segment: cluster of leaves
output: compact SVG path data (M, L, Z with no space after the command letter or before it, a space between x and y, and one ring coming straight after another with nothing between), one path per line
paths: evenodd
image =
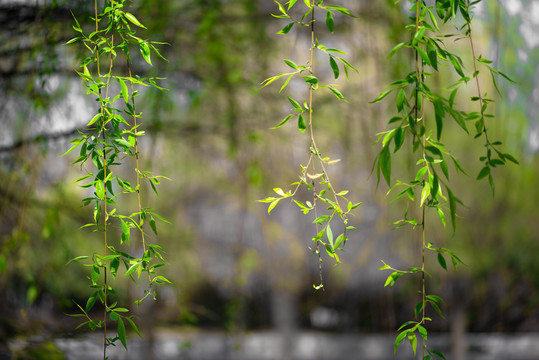
M290 0L284 5L276 1L280 14L272 16L277 18L288 19L288 24L277 34L287 34L296 25L310 29L311 33L310 61L304 65L298 65L295 61L284 59L285 64L293 70L267 78L262 84L263 88L279 79L286 78L279 91L283 91L295 76L301 76L309 91L309 99L299 101L289 96L288 100L292 106L291 112L277 125L273 129L283 126L291 119L297 117L298 128L303 134L308 128L310 135L310 156L306 165L301 165L301 172L298 181L292 184L295 188L286 192L279 188L273 189L279 197L268 197L259 201L269 203L268 214L282 199L291 198L305 215L312 211L315 218L313 222L316 226L316 235L312 239L316 247L310 250L318 255L321 265L322 261L320 246L324 247L328 255L338 263L340 258L337 253L345 243L347 239L346 231L355 228L348 225L348 216L351 210L358 207L361 203L353 203L347 199L348 190L336 191L333 186L326 170L326 166L339 161L322 155L316 144L313 128L313 92L320 89L327 89L340 100L346 101L337 84L322 84L314 71L313 54L315 50L327 54L334 79L338 80L342 68L347 78L350 70L358 72L347 60L340 56L347 54L340 50L326 47L318 42L315 32L315 11L322 11L325 15L325 24L328 31L334 33L335 22L333 17L338 13L348 17L355 17L348 9L335 5L325 5L323 0L304 0L303 14L300 19L296 19L291 15L291 11L296 4L298 0ZM304 203L294 198L301 187L306 187L313 195L313 199ZM342 232L335 237L330 224L337 214L344 224ZM323 203L328 213L323 215L319 214L318 202ZM320 284L312 286L318 290L323 287L322 269L320 265ZM342 200L348 204L344 209L341 205ZM318 190L317 185L323 189Z
M410 10L412 23L406 27L410 32L410 40L397 45L390 51L388 59L403 48L410 48L415 55L415 69L402 79L392 82L372 103L377 103L393 92L397 93L395 102L398 115L389 120L390 129L379 134L376 143L381 143L381 149L374 164L378 181L383 177L390 188L388 194L399 188L394 200L406 196L410 202L418 205L420 218L409 218L408 206L403 218L395 222L396 228L409 225L422 231L423 239L421 267L412 267L405 271L397 270L384 263L380 270L392 270L384 286L392 287L403 274L419 274L422 278L421 301L416 307L415 316L420 321L411 321L401 325L395 344L395 352L402 341L407 337L415 354L417 346L417 333L423 340L423 359L430 359L435 357L444 358L442 353L428 349L426 345L427 333L424 324L432 319L425 316L425 308L428 303L442 316L439 305L444 300L434 295L429 295L425 290L425 251L436 252L439 265L446 271L447 267L444 255L449 255L455 268L463 262L450 249L435 247L425 241L425 208L435 210L442 224L446 227L446 213L449 212L454 232L456 224L457 203L462 203L449 186L450 171L447 160L451 159L457 173L467 174L458 161L441 141L446 120L451 118L464 132L469 133L467 122L474 122L476 131L475 138L485 135L487 154L479 159L485 163L478 175L477 180L488 176L493 193L494 187L491 169L508 161L517 162L511 154L503 153L499 148L501 142L489 140L485 119L494 117L487 113L487 105L493 101L480 92L476 63L484 64L491 73L495 88L499 92L495 77L499 75L510 80L506 75L492 68L488 59L475 56L471 34L471 9L480 1L458 0L436 0L433 6L422 0L409 0L414 4ZM419 154L416 164L418 168L411 180L405 181L397 180L395 184L391 185L392 156L402 149L407 137L412 140L412 151ZM476 78L478 94L470 99L480 103L480 112L467 112L456 108L456 99L459 88L466 85L472 78ZM450 51L444 42L451 38L456 40L469 39L474 60L474 72L471 78L466 75L464 63L459 55ZM432 89L425 80L434 76L445 68L453 69L458 77L457 82L446 88L449 92L449 97ZM461 28L457 28L457 34L443 34L437 21L446 23L455 21L460 14L465 22ZM432 110L426 109L429 103ZM459 31L465 29L463 36Z
M104 349L118 340L127 348L124 321L128 322L136 333L140 334L127 308L107 304L107 295L117 295L107 280L107 272L116 277L122 264L125 268L124 276L128 276L135 281L134 273L139 279L143 272L148 274L148 288L142 298L136 301L137 306L149 296L156 297L155 284L171 283L166 278L157 274L157 269L165 265L162 246L146 243L145 223L148 223L153 233L158 234L156 220L166 221L151 208L141 206L141 178L146 180L158 197L157 187L162 177L139 169L138 137L145 135L137 121L142 115L135 110L135 100L138 94L134 86L154 87L161 90L156 78L133 77L131 73L132 58L130 50L136 48L147 63L151 66L151 53L161 56L155 45L160 44L137 38L135 28L145 28L134 15L124 10L127 1L106 1L103 11L98 15L96 1L95 30L87 35L76 19L73 28L78 35L67 43L81 42L91 53L82 60L79 74L87 90L87 95L94 97L99 105L99 110L88 123L84 131L79 131L79 137L71 141L72 145L65 155L79 148L79 156L73 161L88 173L74 182L83 182L82 189L93 189L93 194L82 201L85 206L93 206L93 221L84 226L103 233L104 243L104 254L85 255L76 257L77 261L90 259L91 263L85 265L91 268L90 287L95 290L88 300L84 308L77 304L83 314L73 315L88 318L81 326L88 326L92 331L103 326L105 335ZM116 202L119 195L135 194L138 199L139 209L127 215L121 214ZM129 246L133 228L139 233L142 240L142 257L136 257L120 250L117 245ZM136 186L121 177L115 169L130 159L135 159ZM114 63L121 52L126 57L128 72L127 77L113 74ZM98 299L105 306L104 320L92 320L89 314ZM106 337L107 316L118 324L118 336ZM122 230L118 241L111 242L111 227ZM113 78L119 90L115 96L111 95ZM103 61L107 61L108 72L101 74Z

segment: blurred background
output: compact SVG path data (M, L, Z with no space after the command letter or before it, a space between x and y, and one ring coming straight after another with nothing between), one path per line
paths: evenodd
M271 0L136 0L130 10L148 29L141 37L170 44L159 48L169 62L154 59L151 69L142 61L134 64L134 73L165 78L161 84L170 91L143 91L136 108L143 112L142 167L173 180L162 182L157 199L146 188L146 202L172 223L161 225L158 239L151 239L165 248L168 265L162 271L175 285L160 287L157 301L134 308L144 339L131 336L129 353L117 348L110 357L121 359L391 359L396 328L413 317L413 306L419 301L418 278L401 279L393 289L383 287L388 272L377 271L383 260L398 268L419 265L421 239L409 228L392 231L392 223L401 217L406 204L388 201L384 183L376 190L376 175L369 176L378 148L371 145L393 115L392 100L369 104L386 85L412 70L412 57L403 50L389 61L386 54L406 37L407 10L389 0L336 0L359 18L335 17L335 36L320 28L319 43L346 51L346 59L360 71L337 81L349 103L339 102L329 93L316 92L315 128L322 154L342 160L328 169L338 189L349 189L352 202L363 202L349 222L358 229L350 233L339 266L327 258L324 263L325 291L315 292L312 285L318 281L318 259L308 248L314 235L313 217L303 215L293 203L282 202L268 217L267 206L256 201L270 195L274 187L290 188L309 156L307 134L302 135L293 123L271 131L290 111L286 95L301 99L306 93L302 82L294 82L279 95L280 84L261 88L262 80L287 69L282 58L307 63L311 33L295 28L286 36L275 34L287 23L269 15L279 10ZM76 71L86 49L80 44L63 46L73 36L71 11L83 25L91 22L94 1L32 0L0 0L0 313L0 358L99 358L99 339L74 328L78 323L64 314L77 312L74 302L84 303L90 294L87 268L77 263L65 264L74 257L102 251L101 236L79 227L92 220L92 209L80 206L84 191L71 182L85 174L71 156L59 157L96 111L96 104L85 92ZM520 163L495 169L496 197L492 197L487 181L476 181L483 145L451 122L444 123L444 139L470 176L452 175L452 184L463 204L455 233L432 219L427 238L436 246L449 246L470 266L441 272L434 258L428 260L428 291L443 296L445 320L434 314L428 330L434 344L454 359L538 359L539 305L539 209L539 156L539 0L492 0L479 3L473 31L478 53L494 61L494 67L509 75L517 85L499 81L502 98L497 95L485 74L484 91L497 100L490 109L497 116L488 123L489 130ZM114 286L120 289L121 301L132 303L143 289L119 276ZM332 74L325 55L316 59L316 71L323 82L331 81ZM395 173L413 172L414 159L394 159ZM471 73L471 58L461 44L447 39L448 47L462 50L466 69ZM457 99L459 107L472 112L465 90ZM447 70L438 82L444 86L457 80ZM411 350L403 345L398 358L414 358ZM132 165L126 164L125 176L134 176ZM308 200L309 193L300 193L300 198ZM133 198L125 206L136 206Z

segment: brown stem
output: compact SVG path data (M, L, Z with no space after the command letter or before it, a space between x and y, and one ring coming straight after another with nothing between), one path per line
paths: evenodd
M311 83L309 90L309 125L311 140L312 147L316 153L316 155L319 159L319 152L314 139L313 120L313 112L312 108L313 100L313 86ZM312 75L314 66L313 60L314 61L315 33L315 1L313 0L311 2L312 9L311 16L311 37L310 60L310 71ZM316 250L318 255L319 263L319 269L320 285L322 285L322 290L325 291L323 284L322 263L322 259L320 249L320 241L317 241L316 246ZM314 179L312 183L313 189L313 203L315 218L319 217L317 216L317 208L316 204L317 200L315 183ZM318 224L316 224L316 234L318 234L319 228ZM311 152L310 159L312 160L313 155ZM313 161L313 169L316 167ZM325 172L322 165L323 172Z
M422 305L422 316L421 323L423 323L425 319L426 296L425 285L425 258L426 236L426 229L425 225L426 217L426 208L425 204L422 204L422 211L421 234L422 238L421 261L421 283ZM419 112L418 101L420 76L422 82L424 81L423 70L423 60L419 61L419 55L416 49L415 56L416 78L415 101L415 118L414 127L418 119ZM421 0L416 0L416 25L415 32L418 33L420 24L419 17L420 12L419 9ZM426 131L422 136L421 142L422 146L422 156L428 167L428 162L426 162L426 155L425 151L426 141ZM424 110L424 92L422 92L421 113L421 118L423 122L423 127L425 127ZM425 338L422 338L422 358L425 358L426 342ZM424 186L426 185L425 182L428 182L428 170L423 178ZM415 141L415 137L416 129L414 128L414 143ZM420 65L421 67L421 74L420 71Z
M103 334L103 358L106 359L107 335L107 310L106 312L107 304L107 288L106 269L105 267L104 280L104 285L103 289L104 293L104 303L103 326L104 331ZM105 187L105 197L104 208L105 214L104 229L104 233L105 255L107 250L106 225L107 220L106 219L107 210L106 203L106 185ZM96 44L95 52L97 69L98 78L101 79L100 66L99 44ZM94 6L95 28L96 34L99 29L97 0L94 0ZM100 105L101 120L103 124L100 132L104 132L104 113L103 102ZM106 149L104 149L104 179L106 179ZM101 98L102 93L99 87L99 97Z
M485 136L486 143L487 149L488 154L488 148L490 145L486 124L484 120L484 114L482 94L480 88L479 78L477 73L477 69L475 51L471 30L471 26L469 22L467 23L468 31L468 36L472 53L473 61L474 75L476 82L478 100L480 105L480 111L483 128L482 130Z
M135 149L136 171L137 194L139 217L139 224L141 219L142 213L141 199L140 182L139 152L138 149L138 136L134 135L135 141ZM137 124L137 117L135 103L133 82L130 81L131 95L131 99L133 115L133 123L136 132ZM146 244L144 231L140 231L143 249L143 255L146 251ZM127 60L127 65L129 77L132 78L131 66L128 58ZM148 270L148 279L151 288L151 276Z

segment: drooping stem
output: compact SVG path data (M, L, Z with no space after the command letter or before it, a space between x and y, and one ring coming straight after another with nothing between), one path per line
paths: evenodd
M108 174L107 153L108 147L106 143L107 136L106 129L107 118L109 114L106 108L105 103L101 97L102 94L100 89L99 93L100 99L101 127L100 133L103 138L103 186L104 190L103 195L103 204L104 215L103 230L104 252L103 258L107 256L108 245L107 232L108 234L107 224L108 220L107 197L107 180ZM107 303L108 288L106 260L103 260L102 266L104 279L103 286L103 295L104 311L103 318L104 340L103 349L104 359L106 358L107 340L107 321L108 301ZM114 55L112 51L110 53L110 63L107 75L106 74L107 80L105 87L105 99L108 99L108 97L110 86L110 82L114 60ZM100 55L98 45L96 45L96 60L99 79L101 78L99 67L99 59ZM94 3L96 23L96 33L99 29L99 26L97 8L97 0L95 0ZM114 44L114 35L111 35L111 40L110 47L113 48ZM114 7L114 0L111 1L111 6Z
M425 320L426 297L425 274L425 259L426 237L426 205L421 203L422 209L421 234L421 300L422 304L421 319L422 324ZM417 123L419 114L419 85L424 81L423 70L423 59L419 60L419 52L416 48L415 55L415 63L416 82L415 95L415 124ZM420 131L423 133L421 137L422 151L422 157L428 167L425 150L426 144L426 131ZM415 33L418 33L420 25L419 11L421 0L416 0L416 22ZM421 103L421 116L422 126L425 127L424 104L424 92L421 91L422 98ZM425 338L422 336L422 359L425 359L426 342ZM429 170L423 177L423 186L427 186ZM414 129L414 137L415 135L416 129Z
M133 134L135 140L134 145L135 152L136 170L136 184L138 205L139 219L139 224L142 216L141 194L140 187L140 176L141 174L139 164L138 138L136 134ZM133 116L133 123L135 131L137 131L137 116L135 104L133 83L134 82L130 81L131 97L131 101ZM143 249L143 254L147 253L146 252L146 244L145 235L144 231L140 231ZM131 64L128 58L127 60L127 65L129 78L132 78ZM148 279L151 287L151 276L149 271L148 274Z
M478 99L480 107L481 120L482 126L482 131L485 137L486 146L487 150L487 161L490 162L490 151L488 151L490 146L490 141L489 139L485 121L484 114L485 109L483 105L483 100L481 91L476 61L475 49L472 37L472 33L470 21L467 21L468 36L473 59L473 68L474 72L473 75L475 79ZM468 12L469 10L469 0L468 2Z
M106 269L105 267L104 275L103 298L104 305L103 322L103 358L106 359L107 339L107 284ZM106 186L104 181L105 194L104 209L105 216L104 217L104 253L106 256L107 250L107 215ZM97 42L95 50L96 62L98 79L101 79L100 66L100 58L99 45ZM94 6L95 28L96 34L99 30L99 24L97 0L94 0ZM104 132L105 112L103 102L101 102L100 107L101 119L102 123L101 132ZM103 179L105 180L107 175L106 170L107 170L106 159L106 149L104 144L103 149L103 153L104 159L103 163L104 175ZM99 95L100 101L102 94L101 87L99 87Z
M309 88L309 125L312 151L311 152L311 160L313 156L312 152L314 152L314 156L318 159L323 175L324 180L327 181L333 195L336 204L340 211L342 208L340 206L339 199L331 182L319 150L317 146L314 134L313 119L313 94L315 85L311 84ZM311 41L310 56L309 69L311 74L315 73L314 72L314 50L316 45L315 30L315 0L312 0L311 5L312 10L311 13Z
M312 74L314 70L314 63L315 31L315 0L311 0L311 37L310 58L309 62L310 68L310 73ZM318 157L319 152L314 139L313 120L313 85L311 84L309 88L309 127L311 139L311 146ZM320 249L320 241L316 241L316 251L318 256L319 268L320 286L322 286L322 290L325 291L323 284L322 259ZM313 202L315 218L317 218L317 201L315 181L312 182L313 192ZM315 229L317 235L319 231L319 224L317 222ZM311 159L315 155L311 153ZM313 161L313 170L315 165Z

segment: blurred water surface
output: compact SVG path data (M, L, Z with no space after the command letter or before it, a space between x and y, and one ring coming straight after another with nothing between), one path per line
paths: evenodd
M297 360L377 360L397 358L402 360L420 358L420 356L414 357L408 343L404 342L399 348L396 358L393 353L394 336L381 334L324 333L318 332L279 333L272 331L252 332L235 336L222 332L190 332L160 329L155 332L152 344L148 339L131 338L129 342L129 352L120 347L110 348L110 360L164 359L217 360L280 360L284 359ZM463 358L469 360L508 360L532 360L539 359L539 333L512 334L500 333L498 334L469 334L463 340L466 353ZM65 354L67 359L85 360L95 359L102 355L102 337L92 334L81 338L56 338L55 343ZM429 336L429 346L445 353L447 359L458 359L451 352L452 339L450 334L438 334Z

